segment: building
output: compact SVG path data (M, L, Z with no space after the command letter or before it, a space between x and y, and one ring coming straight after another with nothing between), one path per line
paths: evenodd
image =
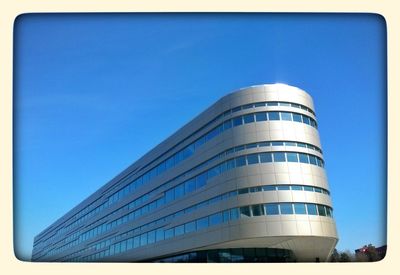
M367 245L365 245L361 248L355 250L355 256L358 261L377 261L381 260L385 257L387 249L387 245L379 246L381 247L376 247L371 244Z
M35 237L32 261L63 261L184 262L245 262L326 261L338 241L331 201L312 98L305 92L295 87L282 84L250 86L225 96L129 167L57 221Z

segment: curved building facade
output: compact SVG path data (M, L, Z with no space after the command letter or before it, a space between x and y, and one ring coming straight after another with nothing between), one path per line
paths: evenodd
M281 84L250 86L225 96L125 170L76 207L35 237L32 261L49 261L196 262L243 262L326 261L338 241L331 201L312 98L305 92L295 87Z

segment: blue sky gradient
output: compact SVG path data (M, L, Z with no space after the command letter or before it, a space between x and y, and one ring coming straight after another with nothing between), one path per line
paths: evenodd
M15 254L22 259L30 259L34 236L40 232L144 154L173 133L225 94L246 86L268 83L284 83L304 89L313 96L340 241L336 248L353 250L369 243L379 246L386 243L386 23L381 16L369 14L147 14L99 14L95 15L75 14L29 14L18 17L15 24L14 69L14 201Z

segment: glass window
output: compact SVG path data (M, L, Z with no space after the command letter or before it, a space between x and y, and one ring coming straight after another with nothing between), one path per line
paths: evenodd
M295 142L285 142L285 146L295 146L298 144Z
M194 149L194 144L191 144L189 145L183 149L183 159L185 159L191 156L194 152L195 148Z
M248 109L253 108L254 105L252 104L245 104L247 105L243 105L242 108L243 109Z
M243 189L239 189L238 192L239 195L249 193L249 189L247 188L241 188Z
M189 180L184 183L185 193L189 193L194 191L196 188L196 182L195 178L193 178Z
M245 156L240 156L242 157L238 157L234 160L236 160L236 167L245 166L246 164L246 160Z
M284 162L286 161L285 157L285 153L281 152L275 152L274 154L273 152L274 158L274 162Z
M235 127L241 125L242 125L242 118L240 115L239 117L233 118L233 127Z
M268 119L271 120L280 120L279 113L280 112L268 112Z
M223 129L226 130L232 128L232 120L228 120L224 122L223 125Z
M267 102L267 106L278 106L278 102Z
M302 119L300 114L295 113L291 114L293 115L293 121L300 122L302 122Z
M301 163L309 163L308 156L307 154L299 153L299 159Z
M307 209L308 215L317 215L317 209L315 204L305 204L307 205Z
M271 144L273 146L283 146L284 144L284 142L282 141L272 141Z
M206 134L206 141L208 141L212 139L219 134L219 127L214 128L213 130Z
M290 162L298 162L298 160L297 153L286 153L287 157L287 161Z
M230 218L231 220L235 220L239 218L239 213L238 208L234 208L230 210Z
M302 186L298 185L292 185L291 188L293 190L303 190Z
M170 228L170 229L165 230L165 239L168 239L173 237L174 235L174 228Z
M290 190L290 186L288 185L278 185L277 188L277 190Z
M195 221L191 221L193 222L189 222L184 225L185 233L189 233L195 231L196 229L196 225Z
M140 236L135 236L134 239L134 243L133 247L136 248L140 246Z
M183 160L183 155L181 150L180 152L178 152L174 155L174 159L175 165L179 163Z
M331 210L329 207L325 207L327 216L330 217L332 217Z
M270 146L270 142L259 142L259 146L262 147Z
M246 147L246 149L256 148L257 147L257 143L250 143L252 144L248 144L244 147Z
M229 170L235 168L235 160L233 159L229 160L227 162L227 170Z
M213 225L221 224L223 220L222 219L222 213L220 212L218 213L212 215L211 214L209 219L210 223L210 226Z
M300 147L306 148L308 146L304 143L299 142L298 141L297 146Z
M223 113L223 117L226 116L230 115L231 111L232 110L228 110Z
M265 102L258 102L253 105L256 107L264 107L266 105Z
M202 146L205 142L205 137L203 136L201 137L197 140L195 142L195 150L196 150Z
M311 164L317 165L317 160L315 156L309 155L309 159Z
M317 205L318 212L320 216L326 216L325 209L326 208L322 205Z
M303 115L302 114L303 121L304 123L310 125L310 120L307 116Z
M240 216L241 218L245 217L249 217L251 216L250 211L250 210L249 206L243 206L245 207L240 207Z
M279 215L279 211L278 204L274 203L270 203L272 204L265 204L265 211L267 215Z
M174 193L175 199L177 199L183 196L184 196L184 185L183 183L179 185L174 188Z
M155 242L155 238L156 232L157 231L153 230L149 232L148 233L148 244L151 244Z
M235 148L235 152L241 151L245 149L245 146L243 145L239 146L236 146Z
M281 116L282 120L292 121L290 120L292 120L292 116L291 113L287 112L281 112Z
M208 179L210 179L215 176L219 175L220 171L220 166L218 165L214 167L210 169L209 169L207 173L208 173Z
M142 233L144 234L140 235L140 246L148 245L147 244L147 233Z
M161 228L160 228L156 230L156 240L157 242L163 240L164 240L164 230Z
M237 106L239 107L236 107L232 109L232 113L235 112L240 111L242 107L241 106Z
M261 205L253 205L251 206L252 212L252 216L259 216L264 215L264 207Z
M173 200L174 200L174 189L171 189L165 192L165 202L167 203Z
M300 105L299 104L291 103L291 106L296 108L300 108Z
M247 155L247 161L248 165L259 163L258 156L258 154L250 154L252 155Z
M304 186L304 190L307 191L313 192L314 191L312 186Z
M265 112L258 112L260 113L256 113L255 116L257 122L262 121L266 121L267 119L267 113Z
M247 114L243 116L244 122L245 124L254 122L254 115L252 114Z
M208 227L209 226L208 215L207 217L201 218L196 220L196 226L197 230L200 230Z
M196 189L198 189L203 186L206 185L207 176L206 172L205 172L201 174L196 177Z
M306 210L305 205L304 203L294 203L294 206L295 214L306 214Z
M317 187L314 187L314 191L318 193L322 193L322 189Z
M258 154L260 155L260 161L261 163L265 163L272 162L272 154L270 153L262 153Z
M184 225L178 225L180 226L176 226L174 230L175 237L176 236L178 236L184 234Z
M129 250L133 248L133 238L131 238L127 240L127 250Z
M225 210L224 212L223 210L223 222L225 222L229 221L229 210Z
M293 210L292 205L291 203L281 203L280 206L280 210L281 214L293 214Z
M275 191L276 190L276 186L272 185L265 185L267 186L263 186L263 191Z
M258 187L252 187L250 188L250 192L253 192L251 193L256 192L261 192L262 191L262 187L260 186L256 186Z

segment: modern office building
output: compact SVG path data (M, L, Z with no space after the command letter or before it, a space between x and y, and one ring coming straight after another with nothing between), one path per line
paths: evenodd
M34 238L32 261L181 262L254 262L325 261L336 245L338 238L332 212L332 206L312 98L305 92L295 87L282 84L250 86L225 96L129 167Z

